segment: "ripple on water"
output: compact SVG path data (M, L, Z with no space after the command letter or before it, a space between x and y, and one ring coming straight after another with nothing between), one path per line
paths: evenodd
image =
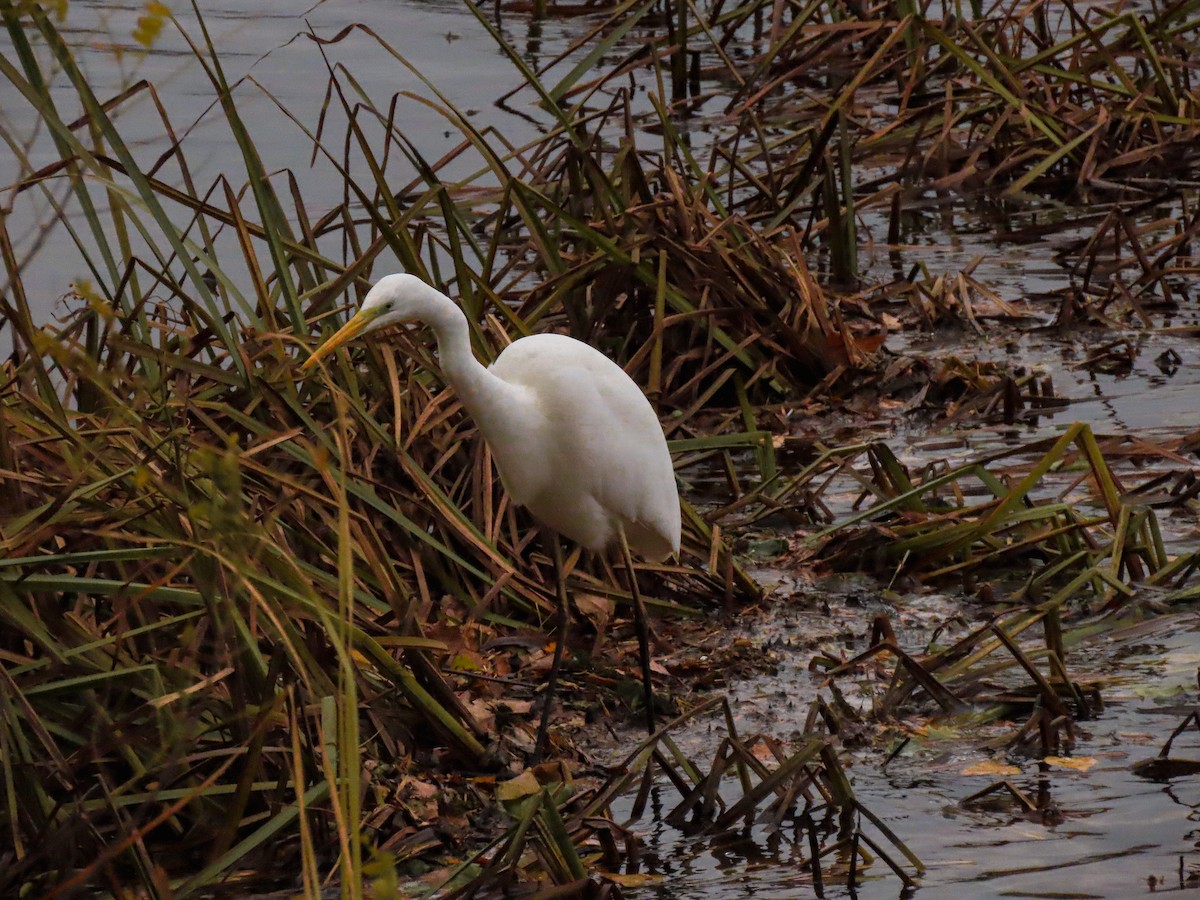
M1162 889L1180 887L1179 866L1200 866L1200 778L1158 782L1135 776L1129 766L1157 754L1159 747L1196 701L1197 664L1200 660L1200 613L1184 611L1073 647L1068 662L1074 675L1102 679L1106 706L1093 720L1079 723L1074 756L1096 760L1086 772L1040 765L1036 759L1009 758L1021 771L1008 779L1038 807L1031 813L999 792L967 806L960 802L996 779L962 774L965 768L982 757L969 732L923 744L915 740L885 766L883 750L851 750L847 769L857 798L888 825L928 866L915 897L928 898L1023 897L1127 897L1146 893L1152 877ZM648 815L633 827L646 844L642 871L661 876L660 882L626 890L630 898L812 897L812 882L806 866L807 837L786 826L778 831L759 826L720 837L688 835ZM789 653L785 636L818 626L832 638L854 622L860 639L847 653L864 649L867 616L862 605L840 605L834 592L829 616L781 606L744 631L745 636L773 647L776 671L737 681L728 690L741 729L787 735L799 732L820 684L806 669L811 650ZM961 599L931 593L914 603L921 615L890 608L905 649L920 649L936 616L962 604ZM678 741L695 759L706 760L725 729L722 721L694 722ZM865 871L853 897L897 897L902 887L881 862ZM1193 730L1178 738L1172 755L1200 759L1200 732ZM678 799L668 784L651 797L651 811L664 815ZM845 883L825 882L825 897L852 897ZM630 812L632 797L614 811L619 819ZM737 786L730 780L728 797L737 797Z

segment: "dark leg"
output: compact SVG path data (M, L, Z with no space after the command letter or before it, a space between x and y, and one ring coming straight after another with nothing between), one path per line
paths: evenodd
M640 592L627 539L623 528L619 526L618 530L623 560L628 574L635 615L635 628L638 640L644 693L645 719L648 733L653 734L655 730L653 700L653 688L650 665L649 630L646 610Z
M560 540L558 535L547 530L544 535L550 545L554 568L554 577L556 582L557 604L556 643L551 669L543 698L543 708L533 753L529 761L530 765L538 765L542 760L545 752L549 719L554 700L569 627L569 609L562 549Z

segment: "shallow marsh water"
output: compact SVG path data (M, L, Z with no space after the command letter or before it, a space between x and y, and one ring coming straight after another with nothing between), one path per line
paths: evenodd
M998 794L966 805L960 802L998 779L996 775L963 775L965 769L992 757L977 745L996 731L944 721L925 738L915 737L889 762L890 747L850 752L847 771L857 798L891 828L928 868L913 896L924 898L1008 897L1118 898L1200 885L1189 877L1200 863L1200 781L1191 776L1156 782L1133 774L1131 764L1155 756L1161 744L1194 705L1200 650L1200 613L1187 611L1163 617L1148 628L1113 634L1072 649L1068 659L1073 677L1100 677L1105 707L1095 718L1079 723L1073 756L1096 760L1085 773L1009 755L1004 761L1021 768L1007 779L1038 804L1039 812L1028 813L1009 796ZM932 594L888 602L874 583L842 581L818 604L809 590L783 601L741 635L769 648L776 670L736 682L728 688L739 733L768 732L784 739L800 732L821 678L808 670L814 637L833 652L852 656L868 646L869 622L876 611L888 612L904 649L916 652L924 647L934 625L964 609L969 619L979 615L963 597ZM691 837L648 816L633 827L647 844L642 871L662 880L628 892L631 897L812 897L806 836L787 826L777 831L760 826L732 833ZM846 867L825 876L824 897L900 897L902 883L878 860L859 875L854 891L846 883ZM692 726L678 741L696 760L707 760L726 727L718 717ZM1173 756L1200 759L1200 733L1191 730L1175 741ZM667 811L679 800L665 783L655 799ZM887 684L863 684L858 699L866 709L872 689L881 693ZM840 685L853 703L854 683L845 680ZM917 715L905 723L919 729L922 723ZM737 796L736 782L729 780L730 797Z
M980 756L969 735L912 744L885 766L882 751L854 751L850 770L858 798L891 826L929 868L918 889L919 897L1125 897L1150 891L1152 876L1166 889L1180 889L1179 866L1200 866L1200 780L1184 778L1161 784L1136 777L1129 764L1152 755L1196 700L1196 669L1200 659L1200 616L1182 611L1123 638L1110 635L1072 650L1072 672L1104 678L1105 711L1080 726L1076 754L1098 760L1085 774L1024 761L1014 784L1045 802L1046 814L1029 817L1001 798L967 808L959 803L987 781L960 773ZM203 11L231 81L251 74L265 90L247 82L238 91L269 169L291 168L305 179L305 199L318 211L340 202L340 182L326 166L309 167L311 147L266 91L313 128L320 114L326 73L315 45L298 34L309 26L326 38L353 22L375 29L480 126L493 125L514 144L534 134L546 121L525 97L500 107L496 97L519 84L518 75L473 18L455 0L304 3L274 3L269 14L248 13L244 5L205 3ZM913 431L888 436L900 456L917 461L938 453L964 458L1003 441L1056 432L1070 421L1086 421L1104 433L1175 434L1200 427L1200 343L1188 333L1130 334L1139 351L1127 371L1097 374L1079 365L1095 339L1040 330L1054 317L1051 304L1032 302L1027 327L1003 341L963 334L890 339L890 350L1042 366L1072 405L1029 426L959 437ZM800 729L819 680L806 669L812 651L795 643L795 634L822 635L848 656L864 648L872 612L888 610L906 647L923 648L933 624L971 602L938 594L885 601L871 585L833 591L828 612L812 602L810 593L792 595L783 573L778 606L745 633L776 656L777 671L735 683L728 689L744 727L788 737ZM241 166L231 134L211 106L211 87L183 42L168 29L154 51L143 57L127 39L137 10L96 3L69 5L75 45L102 98L143 77L155 82L178 128L199 121L187 141L198 184ZM700 839L648 820L635 827L648 843L642 870L664 876L659 883L627 891L633 897L792 897L812 892L811 879L789 837L756 829L744 835ZM1014 243L999 236L1011 226L986 207L931 198L907 211L904 245L896 250L905 268L919 261L935 272L956 272L983 255L974 276L1009 302L1050 295L1065 284L1065 270L1054 254L1064 236ZM382 103L396 91L429 92L367 36L360 32L327 49ZM25 271L26 289L47 319L72 279L85 274L65 233L52 233ZM534 63L564 50L588 19L549 20L538 26L511 14L504 27ZM403 130L422 152L433 158L456 142L437 112L412 100L403 105ZM120 116L138 152L151 159L164 149L157 115L144 100ZM19 254L38 242L46 205L34 190L18 196L12 217ZM37 135L36 124L15 117L22 106L7 83L0 83L0 107L9 133ZM897 896L899 882L877 863L853 893L861 897ZM896 256L878 244L862 251L865 277L886 279ZM684 739L701 758L723 726L702 721ZM34 138L28 158L35 167L50 161L44 135ZM1189 733L1176 745L1181 754L1200 758L1200 739ZM0 157L0 185L20 174L14 157ZM865 240L886 234L886 223L864 215ZM825 896L850 896L846 884L829 881ZM1179 356L1173 367L1155 363L1169 349ZM113 43L123 44L124 64L113 65ZM1194 326L1195 314L1172 324ZM962 443L949 455L946 440Z
M353 24L370 30L412 63L416 73L399 64L367 30L351 30L341 41L323 46L330 66L341 66L386 110L388 99L401 91L430 98L419 76L426 78L478 128L493 127L516 145L534 136L546 119L522 97L505 106L495 103L497 96L520 85L520 75L476 20L457 0L334 2L282 0L267 7L216 0L199 5L238 105L268 171L292 170L301 183L309 214L318 215L342 201L343 179L319 153L313 160L313 143L280 107L294 114L306 130L317 131L329 76L319 46L306 35L309 30L328 41ZM222 173L245 173L238 147L215 99L212 84L179 32L167 25L148 53L130 38L141 8L97 2L71 2L63 30L99 98L113 97L144 78L154 84L177 133L187 135L184 145L196 184L208 185ZM38 248L22 274L35 311L49 318L74 279L88 276L68 233L58 227L43 241L40 233L53 213L41 192L29 189L9 199L6 189L23 173L17 153L0 153L0 190L14 206L9 219L18 258L29 259L29 248ZM35 170L57 159L54 145L15 87L0 78L0 123L23 150ZM424 157L436 160L462 139L440 112L410 98L399 103L397 127ZM144 92L112 113L137 159L148 165L170 147L159 113ZM534 62L564 50L581 25L571 20L532 24L526 16L505 16L501 31ZM55 81L64 119L69 122L83 110L62 74ZM202 31L189 4L172 9L193 41L203 46ZM447 178L466 176L478 163L465 160L444 170ZM333 103L327 111L329 133L337 133L339 110ZM13 56L7 32L0 30L0 54ZM178 171L168 165L158 177L178 183ZM412 178L397 171L397 185Z

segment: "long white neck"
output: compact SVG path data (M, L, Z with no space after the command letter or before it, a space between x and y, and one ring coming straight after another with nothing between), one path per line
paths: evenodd
M433 332L437 341L440 364L447 381L466 402L468 397L476 394L489 377L486 369L475 357L471 347L468 321L464 313L450 298L430 287L427 306L422 318Z
M513 425L512 414L519 412L521 390L497 377L476 359L471 347L468 321L461 308L445 295L430 287L429 294L422 318L434 333L437 342L440 365L447 382L456 392L485 435L496 433L495 428L504 429Z

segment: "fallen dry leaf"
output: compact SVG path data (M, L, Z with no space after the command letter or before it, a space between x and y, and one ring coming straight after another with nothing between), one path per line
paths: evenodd
M533 767L529 770L534 774L540 784L545 785L560 783L569 783L573 782L571 767L566 760L552 760Z
M606 880L611 881L623 887L632 888L661 883L664 879L664 875L649 873L623 874L623 873L601 872L602 877Z
M986 776L1003 776L1020 774L1020 768L1013 765L993 760L985 760L968 766L961 771L961 775L975 776L979 775Z
M778 760L775 755L765 743L760 741L753 746L752 753L755 758L764 763L773 764L777 764Z
M488 701L489 706L493 711L504 707L510 714L521 715L525 715L529 714L533 706L533 702L528 700L516 700L508 698Z
M495 716L493 710L492 703L481 699L468 697L464 698L460 695L468 710L478 726L486 731L491 732L495 727Z
M395 790L395 799L397 804L405 809L413 821L419 824L425 824L437 820L439 816L438 802L439 788L434 784L420 781L407 775Z
M1119 732L1119 736L1124 742L1142 745L1151 743L1155 740L1155 736L1148 733L1136 732Z
M1086 771L1098 763L1096 759L1091 757L1071 757L1047 756L1042 761L1051 766L1069 769L1082 772Z
M497 801L508 802L522 799L540 792L541 786L536 776L532 770L526 770L514 778L498 785L496 791Z
M577 593L574 597L575 605L579 612L592 622L595 627L600 628L611 618L614 603L609 599L598 595L586 593Z

